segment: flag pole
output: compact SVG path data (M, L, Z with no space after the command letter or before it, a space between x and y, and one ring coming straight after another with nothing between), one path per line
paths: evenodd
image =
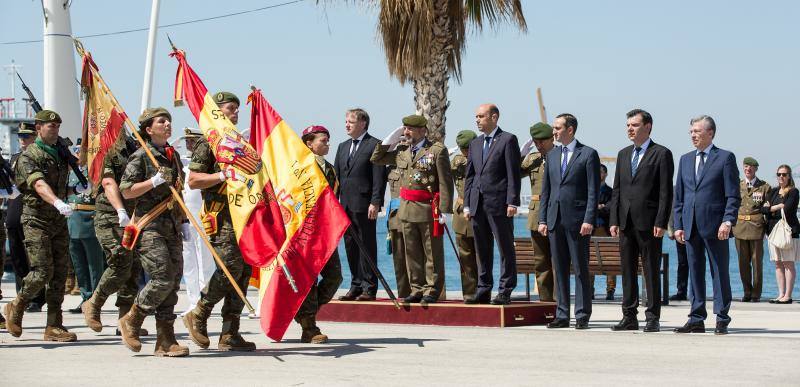
M546 123L547 123L547 117L542 95L541 87L538 87L536 91L537 96L538 100L539 109L541 122Z
M182 198L175 188L171 185L169 187L173 197L182 209L214 258L218 266L224 273L239 296L244 302L251 314L256 312L245 296L238 284L233 278L228 269L218 254L209 241L204 231L185 204ZM125 116L126 123L131 128L134 135L146 153L149 159L154 166L159 169L160 165L137 130L137 126L133 124L131 120L125 112L98 72L97 80L112 100ZM76 48L81 57L85 55L82 44L76 39L74 39Z
M352 227L348 227L347 231L355 241L360 251L362 259L366 261L370 267L370 269L374 272L385 289L389 297L393 302L397 309L402 309L396 297L382 274L376 265L371 256L365 247L359 235L354 230Z

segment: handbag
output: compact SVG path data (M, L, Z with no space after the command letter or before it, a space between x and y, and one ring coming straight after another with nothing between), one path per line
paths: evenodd
M785 216L784 210L781 208L781 218L774 227L772 231L768 237L769 243L773 245L776 249L784 249L788 248L791 244L792 240L792 232L791 228L787 222Z

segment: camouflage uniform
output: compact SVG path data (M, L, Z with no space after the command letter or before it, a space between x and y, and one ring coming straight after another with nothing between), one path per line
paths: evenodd
M546 169L545 164L545 156L538 152L534 152L526 156L521 163L522 176L528 176L530 179L532 196L530 201L527 226L531 233L531 237L533 248L533 254L534 270L540 301L554 301L553 291L554 285L554 277L552 268L549 242L547 237L538 233L538 226L540 205L539 198L542 183Z
M451 162L451 169L454 181L455 187L458 197L454 204L453 229L456 235L456 244L458 248L460 262L462 289L462 295L465 300L475 297L477 289L477 259L474 241L474 236L472 227L470 223L463 215L463 210L464 206L463 202L466 173L467 157L459 153L454 156Z
M389 172L387 177L391 195L391 199L387 213L387 226L392 254L397 285L398 297L404 298L410 295L410 286L406 262L405 246L402 231L402 225L398 216L398 212L400 201L399 194L401 182L401 173L394 165L387 168Z

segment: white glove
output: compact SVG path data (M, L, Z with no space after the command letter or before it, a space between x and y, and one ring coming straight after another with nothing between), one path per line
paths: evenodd
M17 197L21 194L15 185L13 185L12 187L12 191L13 192L9 193L5 190L0 190L0 198L13 199Z
M81 184L77 184L74 188L76 194L82 194L87 191L90 190L91 186L89 184L85 189Z
M130 218L124 208L120 208L122 209L117 209L118 221L120 227L126 227L130 222Z
M73 210L71 206L59 199L57 199L53 204L59 212L61 214L65 216L71 216L73 212Z
M403 135L405 130L405 126L402 126L397 128L382 141L382 145L393 145L399 143Z
M447 214L440 214L438 221L440 224L444 224L448 222L448 218Z
M153 187L154 188L155 188L159 185L165 183L166 181L162 176L162 174L159 170L154 176L149 179Z
M188 223L182 223L181 227L182 235L182 240L187 242L192 240L193 239L192 228L190 224Z
M532 138L526 142L522 147L521 149L521 153L522 157L524 157L529 154L532 148L534 140Z

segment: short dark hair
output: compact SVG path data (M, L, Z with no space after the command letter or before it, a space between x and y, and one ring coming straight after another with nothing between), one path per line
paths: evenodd
M651 124L652 126L653 121L652 117L650 113L642 109L637 109L630 110L626 115L628 119L629 119L638 115L641 116L643 125L644 124Z
M576 117L573 115L569 113L562 113L555 117L558 118L563 118L565 121L566 127L568 127L572 126L574 130L574 132L577 132L578 125L578 121Z
M603 172L607 174L608 172L608 170L606 165L601 163L600 166L600 167L602 171Z
M492 114L496 114L499 118L500 113L499 109L496 105L492 104L489 107L489 111L490 115Z
M354 109L350 109L345 113L355 115L355 116L358 121L362 121L365 122L365 130L368 130L370 121L370 118L368 114L364 109L360 108L352 108Z

